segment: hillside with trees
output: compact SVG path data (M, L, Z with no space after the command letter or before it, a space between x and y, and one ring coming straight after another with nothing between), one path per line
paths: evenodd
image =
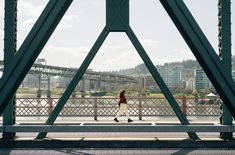
M182 72L183 79L186 78L192 77L194 73L194 70L198 68L200 68L200 66L197 61L193 60L184 60L186 61L178 62L166 63L170 66L177 65L182 65L183 67L183 74ZM145 64L140 64L133 68L125 69L115 72L114 73L125 75L137 77L138 76L142 76L149 75L150 73L147 68ZM159 68L162 66L157 66L155 67Z

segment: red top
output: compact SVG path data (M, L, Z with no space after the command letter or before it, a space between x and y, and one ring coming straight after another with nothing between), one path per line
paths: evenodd
M127 104L127 101L125 96L122 96L119 101L118 103L119 107L121 103L123 103Z

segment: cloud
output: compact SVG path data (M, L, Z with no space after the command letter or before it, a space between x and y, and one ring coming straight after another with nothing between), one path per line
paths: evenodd
M159 45L159 41L151 39L140 39L140 41L143 45L144 46L158 46Z
M3 50L4 46L3 48L4 44L4 39L3 41L4 36L4 32L1 28L0 33L0 60L4 59L3 58L4 53Z
M27 30L31 30L31 29L33 26L36 20L36 18L30 18L32 19L25 20L19 23L19 29Z
M0 37L3 37L4 33L3 29L0 29Z
M99 71L112 71L117 70L134 67L139 64L143 62L142 61L137 52L133 49L134 50L130 49L128 50L124 47L120 48L122 49L117 48L116 50L110 50L112 49L107 47L102 49L101 49L95 58L90 67L91 68L94 70Z
M69 15L64 15L66 16L62 19L57 28L60 32L61 31L63 30L72 28L74 26L70 23L79 17L77 16L79 15L71 14Z
M42 12L46 5L46 3L44 4L37 5L35 6L33 2L25 1L19 1L18 5L19 11L18 10L19 20L19 26L21 26L22 30L26 30L27 31L31 29L33 25L36 21ZM69 15L65 15L57 28L60 31L65 29L69 29L72 28L72 25L70 24L74 19L78 18L78 15L74 14L67 14Z
M78 18L79 16L76 14L72 14L68 15L65 15L64 19L68 21L71 21Z
M4 14L4 1L0 1L0 18L3 18Z
M53 65L59 66L74 67L79 67L79 66L82 62L86 56L89 51L89 47L84 46L78 47L74 47L58 46L50 45L46 47L45 48L39 57L44 58L46 58L48 64Z
M43 10L45 8L46 4L42 4L36 5L32 2L31 2L24 0L23 1L19 1L18 4L18 15L21 16L26 17L30 17L35 18L39 16Z
M190 59L195 60L195 58L191 51L185 50L174 49L170 52L173 54L162 57L159 56L154 58L153 61L155 65L163 65L165 63L173 62L177 62Z
M62 53L66 55L81 56L81 54L83 55L88 53L90 48L86 46L76 47L67 47L55 46L51 45L47 47L46 46L46 51L48 51L52 52L56 54L58 53Z
M180 50L176 52L179 52L179 57L182 59L195 59L195 57L191 51L185 50Z
M134 67L139 64L143 62L135 51L132 51L120 50L121 47L118 46L113 48L117 50L115 51L121 51L119 52L115 52L110 50L113 46L107 46L100 49L89 67L90 68L94 69L96 71L109 71L123 69L127 68ZM56 46L50 45L46 47L45 48L39 57L42 58L46 58L48 64L51 65L70 67L74 67L78 68L84 60L88 53L91 48L87 46L75 47Z
M103 60L98 62L91 65L91 69L92 68L97 71L111 71L123 69L130 68L134 67L142 62L138 56L139 55L134 55L130 53L125 53L121 55L116 57L108 58L103 58Z

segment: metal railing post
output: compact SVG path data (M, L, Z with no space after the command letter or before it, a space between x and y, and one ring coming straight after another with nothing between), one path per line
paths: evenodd
M187 115L187 100L185 96L183 96L182 101L182 110L185 115L186 117Z
M138 106L139 112L139 120L142 120L142 98L139 98L139 102Z
M53 107L53 100L50 96L50 98L48 98L48 106L49 104L48 109L48 115L50 115L51 111L52 113Z
M98 121L97 120L98 114L98 107L97 102L97 98L94 98L94 120Z

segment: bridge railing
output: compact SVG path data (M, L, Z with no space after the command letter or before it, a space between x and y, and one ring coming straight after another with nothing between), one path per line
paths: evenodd
M70 98L61 112L59 116L74 117L94 117L95 120L102 116L115 116L117 112L118 108L118 98L102 97L94 97L90 98ZM128 97L129 110L129 114L133 116L138 116L140 120L146 116L175 116L174 112L165 98L141 97ZM181 108L184 114L188 116L220 116L220 98L209 99L211 98L195 98L177 97L176 100ZM57 98L16 98L16 115L25 117L30 116L48 116L56 105L59 99Z

